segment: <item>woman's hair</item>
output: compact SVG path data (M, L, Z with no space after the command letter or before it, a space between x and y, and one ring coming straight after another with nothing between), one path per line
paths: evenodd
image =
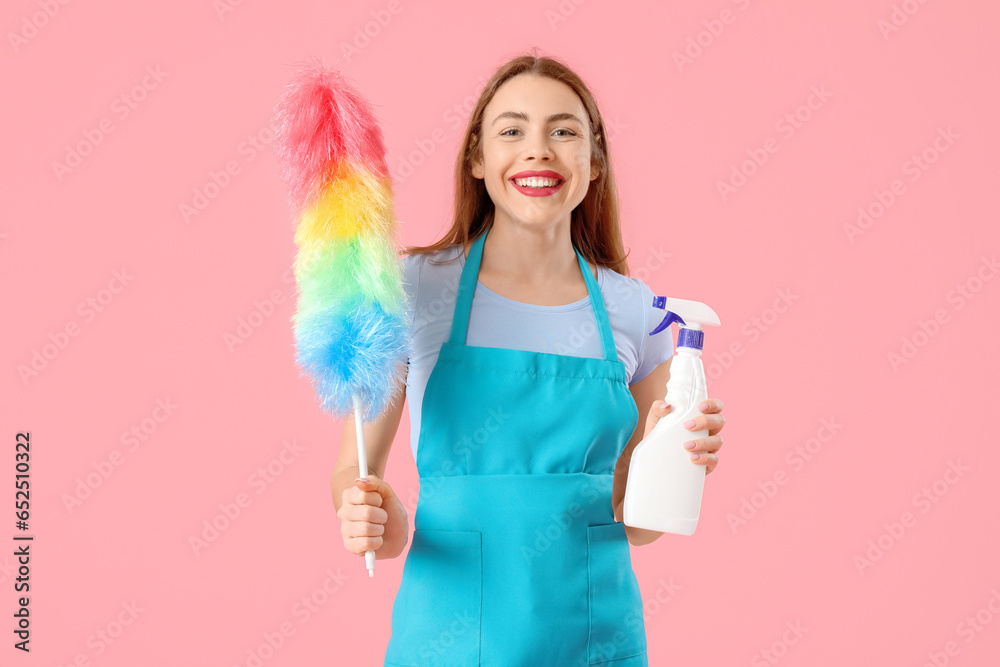
M452 244L464 244L478 237L493 224L495 208L483 181L472 176L472 164L482 158L482 122L484 110L502 84L517 75L528 74L550 78L568 85L582 101L590 119L592 168L600 171L598 177L590 182L585 198L571 213L571 239L585 259L597 265L609 268L623 275L629 275L619 224L619 207L617 189L609 156L609 147L603 119L593 95L578 75L557 59L532 55L521 55L501 66L486 84L470 116L455 167L454 222L444 237L432 245L404 247L407 254L419 254L439 251Z

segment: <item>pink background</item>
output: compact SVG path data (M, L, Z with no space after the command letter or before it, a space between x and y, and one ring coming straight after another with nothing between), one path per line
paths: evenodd
M301 2L71 3L4 2L5 215L0 226L4 367L2 403L4 544L0 551L1 662L5 665L253 665L374 665L382 662L404 558L378 562L374 580L343 546L328 484L342 427L323 413L293 362L292 221L268 142L270 111L299 58L312 53L341 68L378 108L393 170L401 243L431 243L448 225L454 158L467 114L483 83L499 64L533 46L569 62L593 88L609 125L631 270L660 294L706 301L724 324L706 335L710 394L727 402L721 466L707 478L701 522L694 537L668 536L631 552L645 602L650 665L995 665L1000 655L1000 590L995 437L998 301L998 54L996 5L982 2L867 2L555 3ZM14 444L17 431L31 432L31 654L14 650ZM411 510L418 486L404 415L386 477ZM226 523L221 505L240 514L197 553L188 541L210 522ZM750 175L726 197L717 187L742 168ZM66 501L88 477L101 483L69 508ZM203 210L185 220L180 209L208 190ZM67 172L56 174L72 149L84 155ZM857 224L859 208L875 211L870 223ZM39 372L22 377L37 351ZM772 148L760 167L745 161Z

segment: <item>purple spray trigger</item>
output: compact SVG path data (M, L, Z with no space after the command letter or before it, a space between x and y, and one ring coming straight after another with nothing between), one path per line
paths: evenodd
M682 325L686 324L680 316L673 312L667 310L667 314L661 322L649 335L654 335L669 327L672 323L676 322ZM666 308L667 297L658 296L654 296L653 303L652 305L657 308L664 309Z

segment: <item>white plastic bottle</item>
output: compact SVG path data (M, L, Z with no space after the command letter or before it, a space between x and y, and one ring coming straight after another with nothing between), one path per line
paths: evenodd
M683 423L702 414L697 405L708 398L704 367L701 358L704 335L702 325L720 326L720 320L714 311L702 302L655 296L653 305L667 311L666 317L650 335L656 334L677 321L679 328L677 348L672 361L665 399L671 406L671 410L634 449L630 462L623 508L623 521L628 526L682 535L693 535L699 519L705 476L705 466L692 462L689 451L683 447L683 443L708 436L708 430L691 431Z

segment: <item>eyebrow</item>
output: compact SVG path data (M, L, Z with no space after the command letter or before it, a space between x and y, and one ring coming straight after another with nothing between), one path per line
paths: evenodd
M524 112L514 111L505 111L497 116L491 125L495 125L497 121L505 118L509 118L528 122L529 118ZM547 119L548 123L564 120L571 120L583 125L583 123L575 114L564 112L549 115Z

